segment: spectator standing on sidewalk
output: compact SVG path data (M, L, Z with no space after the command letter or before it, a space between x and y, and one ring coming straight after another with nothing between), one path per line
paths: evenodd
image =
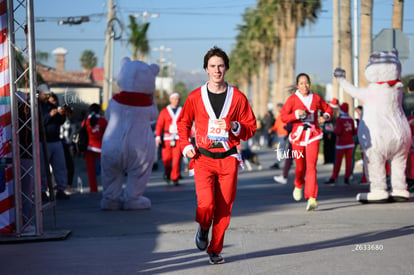
M199 225L195 238L197 248L208 251L210 264L220 264L225 261L220 254L223 248L225 232L230 222L231 212L236 195L238 167L242 159L237 152L237 147L241 139L245 141L254 135L256 128L256 119L245 95L236 88L229 85L225 80L225 75L229 67L229 59L226 53L218 47L214 47L205 54L203 67L209 76L209 81L204 85L191 92L186 101L178 121L178 130L180 144L184 155L191 159L190 164L190 169L194 169L195 185L197 198L196 221ZM195 121L196 139L196 148L190 143L190 133ZM212 226L211 242L208 241L209 231Z
M261 127L262 125L261 132L262 137L263 141L261 145L264 147L272 148L273 140L273 131L271 131L271 129L275 123L275 119L273 114L271 110L268 110L263 117L261 121Z
M67 170L67 183L68 187L67 190L69 193L73 192L74 167L73 156L74 149L73 140L73 135L75 131L75 126L72 120L73 110L70 106L65 106L65 110L66 118L65 122L62 125L60 129L60 137L61 137L64 150Z
M37 89L38 92L39 108L42 118L44 132L46 139L47 151L49 162L52 167L53 173L57 186L56 199L67 199L71 198L65 193L67 186L67 172L63 146L60 137L60 128L66 119L65 112L65 108L58 108L58 106L48 101L51 92L46 84L40 84ZM40 151L41 163L42 199L45 203L50 199L46 192L48 187L46 169L50 169L46 166L45 157L42 149ZM43 131L39 131L41 135L43 135ZM51 193L53 190L49 190Z
M55 93L51 92L48 101L53 104L58 106L58 111L60 108L64 108L64 112L66 117L65 122L61 125L60 130L60 138L62 141L64 151L66 167L67 175L67 188L65 191L68 195L73 193L72 185L73 187L74 169L74 165L71 150L72 143L71 126L71 120L70 120L72 113L72 109L66 105L60 106L58 97Z
M269 132L275 132L277 136L276 138L277 146L278 151L282 153L285 151L286 147L287 136L288 134L285 128L286 124L281 119L281 112L283 105L282 103L278 103L277 106L277 116L273 126L269 130ZM274 164L269 168L272 168L279 169L280 167L281 159L277 158Z
M284 153L280 150L279 149L276 153L281 155L277 155L276 157L281 159L283 156L284 160L284 164L283 171L282 175L278 175L273 177L274 181L281 184L287 184L289 171L293 163L292 149L292 145L289 140L288 137L292 130L292 123L290 122L291 123L287 123L284 127L287 133L286 140L286 144Z
M323 148L324 160L324 164L328 164L332 163L333 164L335 160L335 152L336 136L334 132L335 121L337 116L337 112L339 105L338 100L334 97L329 103L333 110L333 115L331 119L332 120L327 121L321 125L323 133Z

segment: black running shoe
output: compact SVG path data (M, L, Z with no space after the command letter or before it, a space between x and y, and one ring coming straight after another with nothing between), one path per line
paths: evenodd
M330 178L323 183L326 185L334 185L335 183L335 179L331 178Z
M49 202L50 200L50 199L46 192L42 192L41 195L43 205L44 204Z
M169 175L165 174L163 176L163 180L168 184L170 184L171 180Z
M280 169L280 167L278 163L274 163L273 165L268 168L272 169Z
M63 190L58 190L56 194L56 199L61 200L66 200L70 199L70 196L66 194Z
M213 252L209 253L209 263L212 264L220 264L224 263L224 258L219 254L217 254Z
M202 226L199 226L197 230L197 232L195 236L195 242L198 249L202 251L206 250L207 247L209 242L208 238L209 230L205 230L200 227Z

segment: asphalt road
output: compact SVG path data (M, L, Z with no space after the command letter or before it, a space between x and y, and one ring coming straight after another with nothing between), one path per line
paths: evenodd
M220 265L209 265L207 253L195 249L194 236L197 225L194 220L196 202L193 178L185 176L180 186L167 186L162 180L162 167L153 173L145 193L152 201L152 209L137 211L100 211L99 206L100 194L74 193L69 201L58 201L55 214L51 209L44 212L44 233L52 235L56 232L71 232L66 238L60 240L52 239L0 243L0 275L29 274L198 274L413 274L414 268L413 252L414 244L414 198L404 203L374 204L363 205L355 201L355 194L369 190L368 185L358 185L361 168L356 166L356 173L350 186L343 185L342 176L336 186L324 186L323 182L332 172L332 165L318 165L319 205L316 211L306 212L306 201L295 202L292 197L293 168L287 185L276 184L271 178L282 171L268 169L276 157L272 150L262 150L257 152L264 169L242 172L239 176L238 191L233 209L232 219L226 234L222 255L226 262ZM76 173L86 181L83 159L77 159Z

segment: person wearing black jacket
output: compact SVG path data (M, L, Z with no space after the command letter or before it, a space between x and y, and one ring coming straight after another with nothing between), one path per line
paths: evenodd
M61 139L60 138L60 126L64 123L66 118L65 114L65 110L63 107L58 109L58 107L48 101L50 93L49 87L45 84L40 84L37 90L38 92L39 107L40 113L44 127L40 127L40 139L42 143L43 137L44 136L46 140L47 148L47 153L50 165L52 166L53 174L55 178L57 190L56 199L69 199L69 196L64 192L67 187L67 174L64 151ZM47 202L48 198L47 193L47 186L48 188L46 170L47 168L45 164L43 150L40 150L41 162L42 193L42 200Z

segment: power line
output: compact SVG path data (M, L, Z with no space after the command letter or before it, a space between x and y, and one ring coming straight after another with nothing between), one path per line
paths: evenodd
M233 37L226 36L224 37L171 37L153 38L149 38L149 41L191 41L214 40L234 40L237 36ZM106 39L102 38L67 38L69 37L62 38L58 38L36 38L36 41L46 42L51 41L59 41L80 42L102 42ZM296 37L298 39L319 39L332 38L332 35L301 35ZM414 33L405 33L405 35L410 36L414 36ZM118 41L126 42L129 40L127 39L121 39ZM20 38L16 38L16 40L24 41L24 39Z

